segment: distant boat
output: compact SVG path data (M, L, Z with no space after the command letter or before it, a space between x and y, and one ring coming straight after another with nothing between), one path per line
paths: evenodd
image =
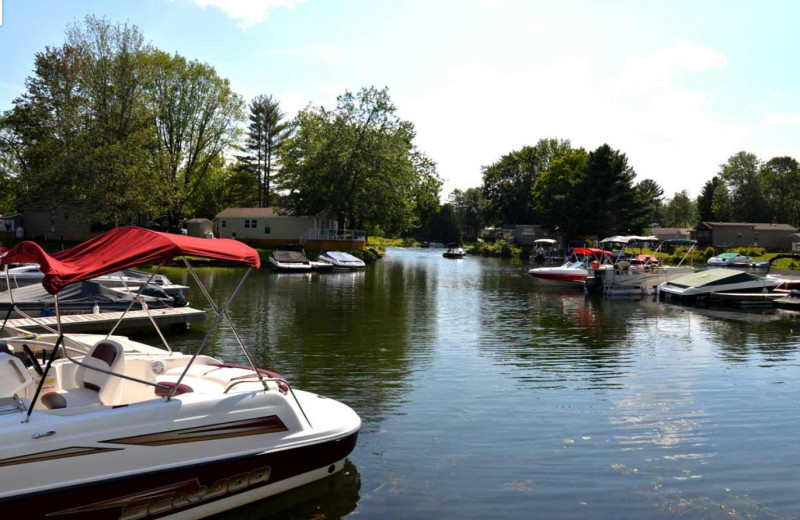
M456 243L449 243L446 250L442 256L445 258L455 259L464 258L467 252Z
M319 256L318 263L323 264L329 264L333 269L340 270L348 270L361 269L366 267L365 262L351 254L345 252L335 251L328 251Z
M280 271L289 272L306 272L312 270L312 264L306 255L303 247L298 244L285 244L280 246L270 254L268 261L272 268Z
M749 267L753 261L749 256L734 252L725 252L708 259L707 263L708 267Z
M760 293L767 293L781 285L782 281L776 278L758 276L744 271L725 269L709 269L691 274L685 275L663 283L658 287L658 291L668 299L691 303L701 300L706 300L713 294L721 293L725 294Z

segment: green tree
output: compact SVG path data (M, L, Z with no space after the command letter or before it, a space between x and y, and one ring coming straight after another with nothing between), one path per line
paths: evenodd
M554 156L549 169L542 171L533 189L534 204L541 216L541 224L562 231L572 238L583 234L577 208L582 204L580 188L584 179L589 156L584 148L563 150Z
M731 218L737 221L752 222L759 222L766 219L765 206L758 175L761 164L756 156L742 151L730 157L726 163L721 165L719 175L727 186L731 205Z
M16 212L19 207L18 195L19 191L19 177L21 169L21 147L8 122L8 114L1 114L0 119L0 214L6 214Z
M733 215L733 210L731 198L727 187L724 182L719 182L714 191L712 199L712 211L714 216L721 222L731 222Z
M260 192L259 206L264 207L270 206L272 201L270 196L273 189L273 179L279 155L280 148L285 140L291 135L292 129L290 122L284 120L285 115L280 109L279 102L270 96L264 95L259 95L250 102L249 109L249 123L245 148L250 154L246 160L257 178Z
M463 237L467 240L475 240L479 235L484 226L484 220L483 216L485 208L485 202L480 188L470 188L464 191L455 189L448 198L449 203L453 206L458 222L459 228Z
M153 148L152 159L159 182L159 206L165 209L174 225L181 218L187 205L200 194L215 168L220 168L224 155L241 134L236 124L242 120L243 100L230 89L228 80L219 78L212 66L155 50L150 56L149 104L152 112L156 138Z
M712 222L721 220L714 214L713 207L714 193L718 186L723 181L717 176L715 176L705 183L696 201L698 223L701 222Z
M692 227L696 221L697 217L697 209L695 201L692 200L686 190L678 192L669 200L664 205L664 225L667 227Z
M641 203L644 208L644 213L642 217L645 227L657 226L663 224L664 219L663 210L663 188L655 181L651 179L644 179L636 185L636 190Z
M524 147L501 157L499 161L482 168L483 176L483 195L487 204L488 217L494 224L507 223L512 224L535 223L540 216L533 202L534 187L541 173L548 170L554 157L570 148L569 141L554 139L541 139L536 145Z
M316 214L324 211L348 227L358 229L380 229L395 233L402 233L419 225L419 210L431 207L431 201L437 200L441 184L435 169L435 164L413 145L415 134L413 124L398 117L387 90L370 87L353 94L348 92L338 97L336 110L329 111L322 107L308 107L300 112L294 122L296 133L284 143L281 153L282 171L288 192L287 199L292 209L301 214Z
M771 221L779 223L789 223L796 226L800 225L800 164L794 159L790 157L775 157L761 165L759 172L759 180L764 198L768 208L768 212L771 217Z

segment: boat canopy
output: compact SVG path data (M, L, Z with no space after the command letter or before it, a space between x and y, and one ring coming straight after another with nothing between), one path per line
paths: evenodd
M543 238L532 241L535 244L539 243L544 244L554 245L558 242L555 239Z
M601 249L595 248L573 248L572 252L579 255L591 256L592 255L604 255L608 257L612 256L612 252Z
M660 240L655 236L614 236L605 238L599 242L600 244L609 243L617 243L628 244L632 242L659 242Z
M0 265L27 263L38 263L45 276L42 283L49 293L55 294L68 285L138 265L150 263L164 263L180 256L192 256L229 261L244 264L254 268L260 267L260 259L256 251L244 243L230 239L208 239L165 233L137 227L118 227L66 250L51 254L46 253L38 244L30 241L21 242L12 248L0 261Z

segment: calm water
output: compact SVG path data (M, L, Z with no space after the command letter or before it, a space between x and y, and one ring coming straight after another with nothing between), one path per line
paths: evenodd
M297 387L339 399L354 408L365 422L358 444L344 473L311 486L232 512L219 518L338 518L356 514L364 518L489 519L800 518L800 365L800 315L770 311L758 313L693 309L656 303L586 297L577 291L547 289L526 276L527 264L491 259L446 260L438 250L390 249L386 258L364 272L282 276L265 270L253 273L232 307L232 316L260 365L283 374ZM228 296L243 271L217 268L197 270L214 295ZM218 333L216 346L206 352L229 361L244 362L233 339ZM190 332L169 334L171 345L188 349L206 330L196 324ZM174 281L188 281L183 270L166 271ZM189 298L200 308L202 296L195 288Z

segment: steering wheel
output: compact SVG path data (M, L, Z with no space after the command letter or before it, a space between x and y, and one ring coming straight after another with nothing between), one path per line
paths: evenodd
M27 344L23 344L22 348L25 354L31 363L33 368L39 376L43 376L43 370L38 360L30 349Z

